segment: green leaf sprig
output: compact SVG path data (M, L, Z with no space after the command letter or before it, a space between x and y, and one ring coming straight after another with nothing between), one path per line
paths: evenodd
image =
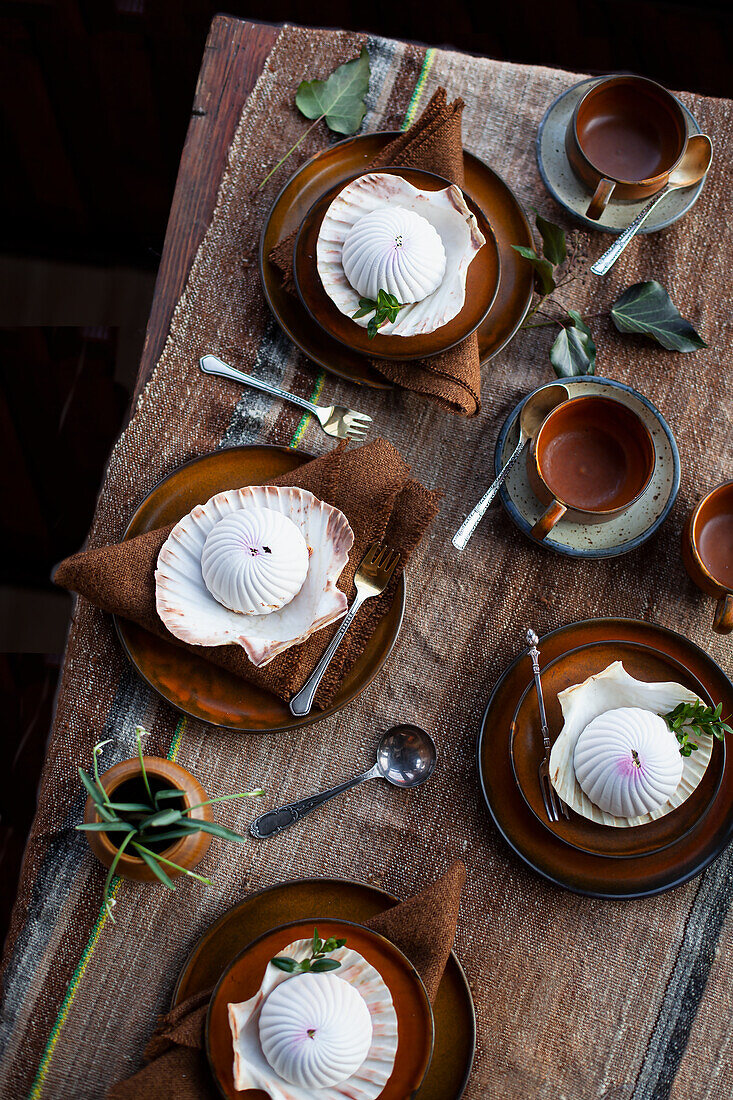
M686 758L699 748L698 744L690 740L690 735L699 737L706 733L722 741L726 733L733 734L733 729L728 723L730 718L722 720L722 702L714 708L709 707L700 701L692 703L682 703L663 716L668 727L676 736L680 744L680 754Z
M393 324L396 320L399 312L404 306L393 295L380 288L376 300L365 298L359 298L359 308L353 315L354 320L374 313L367 326L367 333L370 340L376 336L381 325L388 321Z
M142 738L148 735L140 725L135 728L136 746L145 793L145 801L135 802L112 800L101 781L99 773L99 757L108 740L97 743L93 750L93 766L91 775L79 768L79 776L96 809L99 821L75 826L80 831L123 834L106 878L103 895L105 907L110 918L114 924L111 889L117 866L129 844L160 881L172 891L176 887L164 867L170 867L209 886L211 880L177 864L150 848L150 844L172 841L200 831L234 842L243 842L246 838L219 823L193 819L189 815L196 809L225 800L263 796L264 791L260 789L215 797L189 807L176 808L168 803L184 797L184 791L165 787L153 795L142 752Z
M358 57L339 66L324 80L302 81L298 88L295 99L296 106L306 118L314 120L310 126L260 183L258 189L262 188L272 176L300 145L313 128L323 119L333 132L345 135L353 134L358 130L366 112L365 98L369 88L370 70L369 53L364 45Z
M342 965L338 960L326 958L325 956L346 945L346 939L338 939L331 937L324 942L319 936L317 927L314 927L314 933L311 946L311 957L299 961L287 956L276 957L271 960L275 967L290 974L311 972L320 973L337 969Z

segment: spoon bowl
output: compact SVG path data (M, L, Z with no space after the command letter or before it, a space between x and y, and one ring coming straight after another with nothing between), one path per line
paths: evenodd
M419 727L408 724L394 726L384 734L379 743L377 753L377 766L381 775L395 787L406 789L418 786L430 778L436 765L437 753L435 745L431 737Z

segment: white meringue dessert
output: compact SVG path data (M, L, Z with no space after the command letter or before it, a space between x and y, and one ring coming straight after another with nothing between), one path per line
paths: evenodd
M219 603L236 612L248 615L268 615L288 604L302 588L309 568L309 550L301 532L289 517L272 509L255 507L231 513L218 521L206 537L201 558L202 576L209 591Z
M361 298L376 301L380 289L394 296L401 306L394 321L387 320L379 327L379 335L407 337L434 332L452 320L464 307L468 268L486 240L460 189L455 184L438 191L420 190L398 175L384 172L368 172L345 186L329 205L320 227L316 249L317 268L324 290L341 312L366 329L373 313L358 317Z
M341 963L337 972L289 974L268 963L259 990L247 1001L227 1005L233 1048L233 1079L235 1090L260 1089L272 1100L378 1100L393 1071L399 1041L397 1016L390 991L378 970L359 953L343 945L328 956ZM283 948L281 953L298 962L311 956L312 939L301 939Z

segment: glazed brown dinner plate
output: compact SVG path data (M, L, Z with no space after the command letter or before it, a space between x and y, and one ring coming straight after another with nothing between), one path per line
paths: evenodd
M467 204L474 214L486 242L478 251L468 267L464 305L460 312L450 321L433 332L417 334L409 337L377 335L371 339L366 330L340 311L325 291L317 267L317 242L324 216L344 185L339 183L316 202L304 219L296 239L294 254L294 276L299 295L308 313L329 335L344 345L374 358L405 360L429 357L440 353L460 342L476 330L486 317L497 295L500 278L500 262L497 244L489 221L473 200L466 196ZM397 167L379 170L398 175L422 191L441 190L449 186L449 181L432 173Z
M362 955L379 973L390 991L398 1022L398 1045L393 1071L383 1090L379 1094L379 1100L408 1100L416 1094L426 1075L432 1056L434 1031L432 1011L422 982L416 970L396 946L380 935L355 923L316 914L312 917L288 923L265 933L246 947L227 967L216 985L209 1004L205 1033L206 1050L212 1073L222 1095L229 1100L258 1095L258 1090L236 1090L233 1078L233 1040L228 1018L228 1004L249 1000L257 993L270 960L281 954L287 945L298 939L312 939L315 926L323 940L332 937L345 939L348 947Z
M268 258L271 251L281 240L299 228L311 207L329 191L353 177L369 170L369 164L383 148L399 134L392 132L381 132L347 139L328 147L306 162L290 179L275 201L266 219L260 243L260 267L264 294L275 317L287 335L313 362L332 373L358 383L383 388L391 388L391 384L371 366L368 356L345 346L330 336L308 315L299 298L283 290L280 273ZM475 156L464 151L464 194L482 210L492 227L500 260L500 282L494 303L477 331L481 363L485 363L500 351L516 333L529 307L533 290L533 269L511 246L517 244L534 247L531 229L518 200L502 178Z
M540 806L530 789L530 767L536 753L536 736L531 729L536 720L528 691L528 658L525 650L502 675L489 699L478 741L478 766L484 797L496 825L509 845L529 866L549 880L578 893L607 898L639 897L659 893L681 884L700 872L718 855L733 837L733 751L717 743L700 789L691 796L701 813L694 823L683 806L657 822L627 830L609 829L608 833L631 833L640 835L639 851L608 850L608 846L634 845L635 841L609 838L601 843L597 827L571 812L571 821L555 829L539 819ZM687 684L705 699L723 704L723 715L733 713L733 685L719 666L699 647L671 630L636 619L608 618L581 621L561 628L541 638L542 672L551 731L558 731L559 705L554 697L561 686L580 681L619 658L631 674L643 680L675 680ZM528 792L524 798L515 780L512 758L512 739L514 719L529 726L526 738L519 732L515 756L520 786ZM664 831L680 827L677 838Z
M514 773L519 789L540 824L568 844L595 855L624 858L650 854L677 842L698 826L717 796L723 776L726 752L723 743L714 740L712 756L701 782L687 800L678 808L648 824L625 828L603 826L571 810L571 818L550 823L545 812L538 781L538 769L544 753L537 697L528 656L525 671L527 684L513 716L510 748ZM703 684L684 666L667 654L645 644L615 639L590 643L561 654L542 668L542 678L551 742L559 735L563 722L558 693L600 672L619 659L625 670L636 679L649 683L675 681L692 690L709 705L712 701Z
M279 732L311 724L342 709L370 684L390 654L399 633L405 606L405 579L401 575L390 610L381 619L361 655L347 674L330 706L296 720L281 699L180 646L167 641L122 618L114 619L124 650L143 679L179 711L211 724L246 732ZM286 447L257 445L227 448L191 460L162 480L137 508L124 537L128 539L178 521L197 504L203 504L216 493L249 485L258 485L293 470L314 456Z
M181 972L172 1000L172 1008L195 994L214 987L231 964L249 944L285 923L302 920L317 924L321 935L335 919L360 924L399 902L397 898L373 886L337 879L320 878L298 880L275 885L248 897L214 923L194 947ZM419 1093L420 1100L456 1100L463 1094L471 1069L475 1047L475 1021L472 998L465 975L455 954L451 953L433 1008L434 1028L434 1046L432 1060ZM291 936L281 941L283 946L298 936Z

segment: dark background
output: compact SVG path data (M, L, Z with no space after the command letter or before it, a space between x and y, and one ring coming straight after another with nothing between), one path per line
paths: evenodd
M0 242L0 432L3 487L0 508L0 539L4 550L0 580L0 680L5 731L0 750L0 874L5 885L0 903L0 935L2 939L35 800L71 604L49 581L52 564L81 545L90 521L106 457L127 416L173 189L207 30L218 5L207 0L0 0L0 115L3 124L2 235ZM724 97L732 94L733 6L731 0L667 3L660 0L449 0L445 3L338 0L251 0L227 5L228 12L253 19L351 28L461 49L502 59L596 73L631 69L677 89Z

